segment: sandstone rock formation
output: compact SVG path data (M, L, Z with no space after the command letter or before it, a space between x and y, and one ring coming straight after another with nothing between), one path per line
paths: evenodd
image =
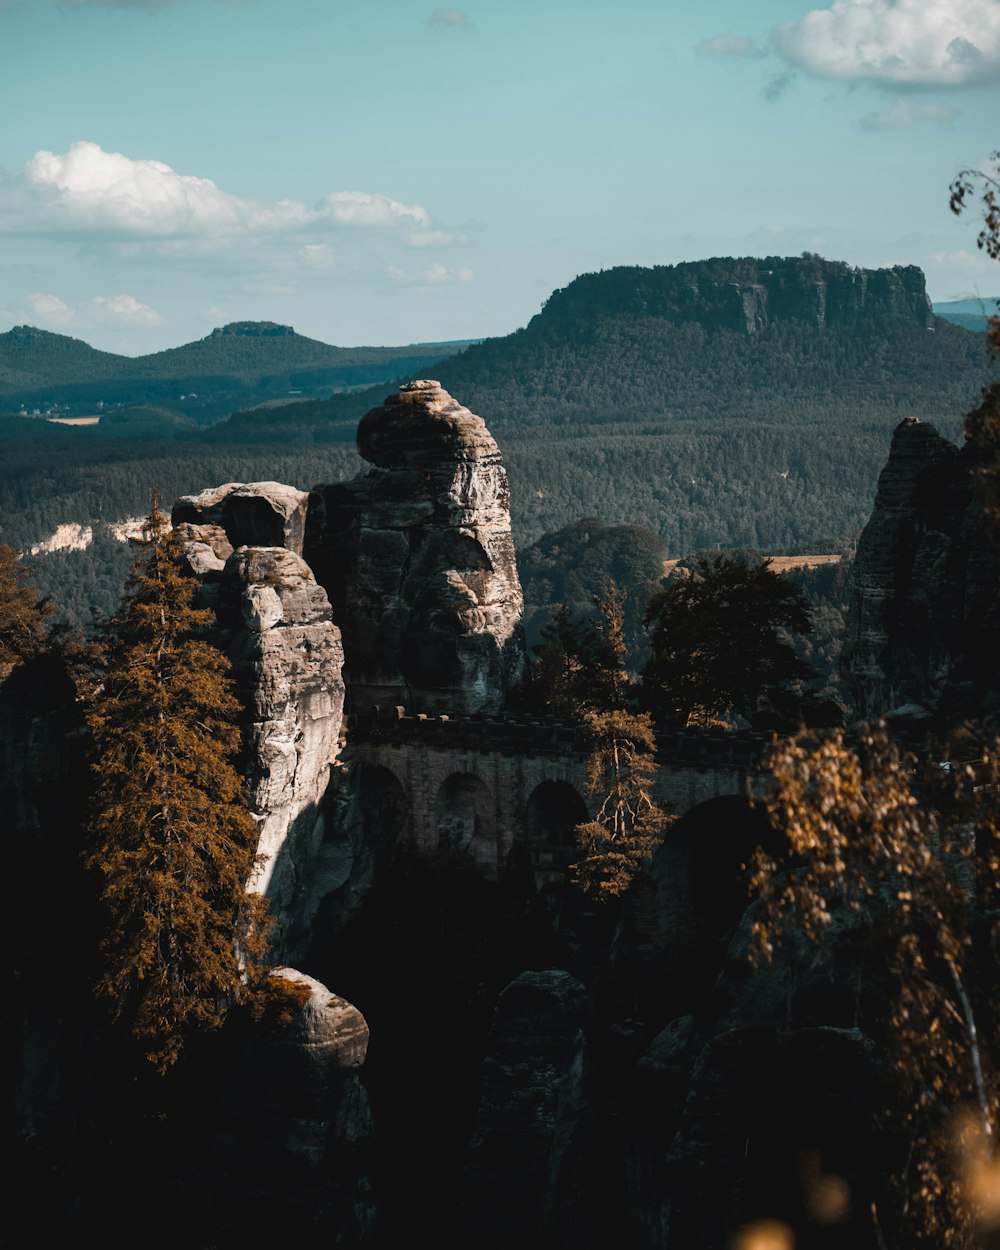
M185 524L198 526L217 525L224 531L232 548L244 546L284 547L298 555L302 554L308 499L307 493L277 482L231 483L179 498L172 509L172 523L175 527Z
M286 988L287 999L276 996L276 1009L251 1032L232 1056L220 1102L215 1152L219 1170L210 1180L242 1214L242 1223L253 1244L313 1228L321 1229L324 1243L351 1248L371 1243L375 1220L373 1192L373 1122L360 1071L367 1053L369 1029L361 1012L315 979L287 966L271 973L272 980Z
M635 266L582 275L550 297L539 319L576 321L586 314L599 290L602 314L663 318L676 323L696 322L708 330L728 329L752 336L775 321L794 321L820 328L828 326L857 326L867 319L900 319L930 328L935 320L922 271L914 265L871 270L813 257L769 257L765 258L722 258L647 268Z
M854 587L841 666L853 696L857 718L868 721L885 717L942 730L966 718L994 714L1000 706L1000 674L996 662L1000 640L1000 557L983 520L972 476L976 452L970 443L959 450L930 425L910 417L896 427L887 464L881 473L873 513L859 541L855 564Z
M322 886L316 879L325 828L323 803L333 762L338 754L343 707L342 646L327 597L300 555L282 546L240 546L233 552L231 545L266 520L269 526L284 520L290 541L296 541L295 521L303 519L305 494L269 483L223 488L180 500L172 516L192 569L202 577L203 601L215 607L221 645L233 664L237 693L245 707L245 771L253 813L258 821L260 866L252 885L267 895L276 924L273 946L276 958L290 958L305 935ZM181 518L199 515L197 505L216 522L192 523Z
M500 994L485 1060L481 1101L465 1176L463 1222L466 1244L499 1250L526 1244L545 1250L585 1248L590 1242L586 1218L584 1159L592 1140L592 1106L588 1084L588 1058L585 1032L589 1017L589 1000L584 986L566 971L552 969L522 973Z
M408 383L359 422L358 451L374 467L346 484L317 486L311 498L305 556L331 597L335 618L343 631L348 705L363 711L378 703L403 704L416 710L467 713L501 709L508 689L523 670L522 597L510 528L508 480L499 450L483 421L456 402L431 379Z

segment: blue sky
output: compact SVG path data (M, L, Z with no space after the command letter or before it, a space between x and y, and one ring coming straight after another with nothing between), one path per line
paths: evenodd
M132 355L190 341L231 319L270 319L334 344L388 344L502 335L527 323L551 291L582 273L621 264L666 264L712 256L817 253L857 265L918 264L934 300L1000 294L1000 269L975 248L975 218L957 219L948 211L948 185L960 168L980 166L1000 144L1000 0L762 0L753 6L731 0L495 0L442 8L423 0L0 0L0 331L27 322Z

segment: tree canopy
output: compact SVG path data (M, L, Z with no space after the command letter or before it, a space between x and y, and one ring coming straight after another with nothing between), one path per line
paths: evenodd
M689 570L677 569L650 602L645 617L650 634L651 655L642 675L646 697L655 711L686 725L692 718L725 717L734 711L751 722L760 697L781 689L793 688L811 676L813 669L798 658L785 632L807 634L812 629L808 604L801 590L773 571L768 559L756 564L723 555L697 559Z
M48 633L47 619L53 610L51 603L37 594L30 582L33 572L32 568L22 562L22 553L9 545L0 543L0 682L4 679L17 664L36 655L44 646Z
M93 699L88 719L93 738L96 783L86 864L102 877L101 898L110 920L103 943L104 967L97 990L111 1002L115 1017L124 1017L160 1072L177 1060L191 1030L219 1027L231 1005L256 978L266 943L264 899L246 892L256 856L257 834L235 761L240 746L239 705L232 691L227 658L204 636L213 614L193 605L198 583L182 569L180 541L168 530L165 516L155 506L147 522L147 542L130 578L122 608L105 629L106 663L103 685Z

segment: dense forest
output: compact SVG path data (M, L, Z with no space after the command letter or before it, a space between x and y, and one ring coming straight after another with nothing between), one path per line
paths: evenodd
M920 416L953 440L991 375L985 337L931 315L919 269L862 271L811 257L719 260L684 266L613 270L583 276L553 296L524 330L469 346L434 364L433 377L486 422L501 446L509 471L514 532L520 550L589 516L611 526L641 526L656 535L666 556L677 558L720 547L769 552L840 551L865 524L894 427L906 416ZM357 420L395 384L386 382L367 389L289 404L246 407L204 429L188 414L136 399L89 428L67 427L13 416L0 419L5 454L0 472L0 541L31 549L65 522L91 526L145 513L153 487L165 501L226 481L280 480L302 489L352 476L362 467L353 446ZM266 323L238 324L197 343L144 359L151 374L180 372L225 355L233 374L313 342ZM37 556L39 586L54 590L76 621L93 587L115 584L128 563L106 540L86 551ZM60 336L48 336L75 359L92 350ZM427 371L415 357L408 377Z
M27 326L17 326L0 336L0 412L57 410L72 415L152 403L160 405L166 413L208 423L239 408L262 402L289 402L289 395L323 395L365 387L425 368L461 348L466 342L377 347L337 347L297 334L291 327L270 322L235 322L216 329L203 339L175 348L134 358L99 351L76 339Z

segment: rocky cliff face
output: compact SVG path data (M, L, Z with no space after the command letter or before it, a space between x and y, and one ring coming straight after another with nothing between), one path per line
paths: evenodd
M841 667L853 695L858 718L871 721L880 717L917 721L929 728L944 729L966 718L994 714L1000 707L1000 684L995 661L1000 640L1000 555L985 526L972 475L976 452L969 443L960 450L925 423L910 417L895 430L888 460L880 478L873 513L859 541L854 570L855 582Z
M257 483L224 487L178 501L172 519L185 540L190 567L202 577L204 598L215 607L223 649L232 661L237 692L245 708L245 771L259 831L260 868L253 886L267 895L279 924L274 948L278 957L290 958L309 925L308 909L325 829L323 801L338 750L343 708L342 646L326 595L295 548L301 544L307 495L288 487ZM286 538L288 545L243 545L252 537Z
M523 670L522 597L511 536L507 474L497 445L482 420L460 405L433 380L410 382L362 419L357 434L359 453L374 467L349 483L316 487L311 499L305 557L330 595L334 616L343 631L348 704L357 710L379 703L404 704L417 710L468 713L502 708L508 689Z
M539 317L553 320L568 319L578 323L598 311L605 316L661 317L672 322L696 322L708 330L727 329L753 335L774 321L794 321L821 328L827 326L857 327L867 319L902 319L929 328L934 318L922 271L913 265L874 270L861 269L811 256L795 257L725 258L649 268L623 267L582 276L552 295Z

